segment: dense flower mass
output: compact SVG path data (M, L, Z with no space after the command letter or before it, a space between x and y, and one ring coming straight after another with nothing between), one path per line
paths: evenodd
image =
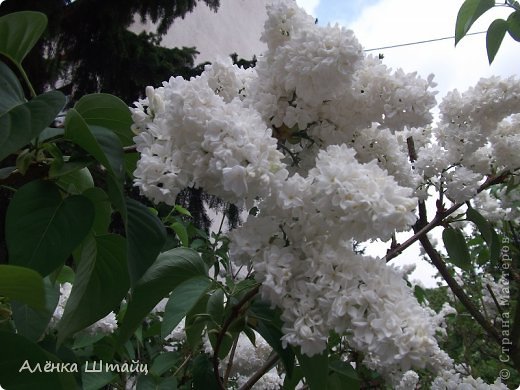
M484 80L464 95L453 91L441 105L441 122L431 127L435 95L433 77L424 78L398 70L394 72L375 57L365 56L352 31L336 26L320 27L290 0L270 5L263 38L268 48L252 71L241 69L224 60L207 66L203 74L188 81L173 77L160 88L147 88L147 97L137 103L133 111L135 139L141 156L134 177L142 193L155 201L173 204L179 191L188 186L199 187L230 202L257 206L260 211L231 233L230 255L234 263L252 265L263 297L282 310L284 345L299 346L307 356L323 352L331 331L346 335L352 347L365 353L368 362L381 370L403 372L415 367L447 371L453 362L438 346L434 336L442 321L417 302L401 273L381 260L354 253L354 242L391 238L395 232L409 229L416 222L415 205L427 196L428 186L433 185L453 202L464 202L476 196L483 178L499 169L518 169L518 117L507 118L520 110L520 83L514 79L504 81L495 78ZM417 382L413 372L402 378L401 388Z

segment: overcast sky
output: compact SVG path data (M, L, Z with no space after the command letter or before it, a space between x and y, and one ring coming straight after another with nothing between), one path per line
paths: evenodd
M317 18L320 25L333 24L337 23L353 30L363 47L369 49L426 40L453 36L457 14L463 0L297 0L297 3L309 13ZM416 71L425 78L432 72L438 85L438 103L447 92L456 88L462 91L475 84L480 78L495 75L506 77L519 74L520 43L513 41L507 34L492 65L488 64L485 42L485 34L465 37L455 49L453 39L392 49L378 50L373 53L384 53L384 63L394 69L401 67L408 72ZM430 288L436 285L432 277L436 272L434 268L424 261L418 262L419 248L416 243L393 262L397 264L416 263L418 268L412 275L412 279L419 279ZM484 31L495 18L500 17L506 19L511 10L503 7L488 12L472 27L471 32ZM381 256L385 254L386 247L382 245L372 245L367 253ZM411 233L398 235L398 242L404 241ZM435 237L440 237L441 229L437 227ZM434 215L434 210L430 210L430 215Z

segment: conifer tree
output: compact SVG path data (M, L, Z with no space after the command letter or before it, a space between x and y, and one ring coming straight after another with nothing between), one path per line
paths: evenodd
M87 93L98 92L107 92L117 95L130 104L142 93L147 85L155 85L173 75L188 77L198 74L202 70L201 66L194 67L195 48L180 48L168 49L159 46L161 38L176 19L192 11L196 5L203 3L216 11L219 5L219 0L109 0L6 0L0 6L0 16L17 11L32 10L45 13L49 19L48 28L43 39L38 46L23 63L37 92L57 86L74 99ZM127 30L135 20L150 20L157 25L157 33L144 33L137 35Z

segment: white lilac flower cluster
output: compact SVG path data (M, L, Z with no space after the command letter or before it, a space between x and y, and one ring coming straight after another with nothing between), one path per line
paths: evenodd
M376 367L404 371L414 367L446 368L450 359L438 347L435 336L437 326L430 313L419 304L399 272L378 259L357 255L352 249L354 241L390 238L395 231L407 230L416 220L414 209L418 197L424 198L427 193L421 186L438 174L450 198L459 202L475 196L479 181L495 167L506 167L506 161L489 159L494 152L511 153L518 142L514 129L518 122L516 117L496 131L498 124L520 107L520 83L514 80L487 79L465 94L451 93L441 106L441 124L432 130L430 110L436 105L433 76L423 79L414 73L394 72L375 57L365 56L352 31L336 26L321 27L291 0L279 0L269 7L263 38L268 48L253 69L241 70L228 60L208 65L202 75L188 81L174 77L157 89L149 88L133 110L135 140L140 156L134 180L143 194L156 201L173 204L179 191L188 186L199 187L230 202L258 206L260 215L248 219L242 227L231 232L230 258L239 264L252 264L264 298L283 310L283 343L298 346L309 356L324 351L330 331L345 333L353 347L361 350ZM418 156L410 159L410 136Z
M62 317L69 297L72 290L72 284L67 282L60 285L60 294L59 301L51 318L49 325L49 329L55 329ZM117 320L114 312L110 312L108 315L88 327L83 330L90 334L112 334L117 328Z
M472 376L467 374L463 375L453 368L442 372L435 378L430 387L431 390L506 390L509 388L504 384L502 383L500 378L497 378L495 382L491 385L487 384L480 378L475 378Z
M481 78L475 87L470 88L462 94L455 90L447 94L439 106L441 121L432 131L436 141L425 145L418 150L418 160L414 165L417 172L429 180L442 173L442 180L435 184L445 186L447 197L454 202L464 202L476 196L478 186L485 176L506 170L514 171L520 168L520 158L518 152L520 145L520 81L514 77L503 79L497 77Z

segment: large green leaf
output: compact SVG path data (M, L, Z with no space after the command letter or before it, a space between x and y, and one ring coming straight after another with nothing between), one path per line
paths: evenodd
M65 122L65 137L71 140L89 153L111 173L116 178L118 182L122 182L124 174L124 155L121 143L117 135L108 129L102 127L89 125L77 110L71 109L67 114Z
M0 385L6 389L13 390L51 389L60 390L73 390L79 388L71 372L44 372L45 363L61 363L58 358L22 336L14 333L0 331L0 343L3 353L0 354ZM70 371L73 366L66 366Z
M4 55L20 66L22 61L39 39L47 25L47 18L43 13L31 11L22 11L13 13L0 17L0 53Z
M360 382L359 377L355 369L351 366L349 362L346 362L339 359L335 359L333 360L329 360L329 367L330 371L328 385L329 389L334 389L341 390L345 389L354 390L360 390Z
M490 25L487 32L486 37L486 44L488 60L491 65L500 47L506 32L508 31L508 24L505 20L501 19L495 19Z
M198 354L193 361L193 390L218 390L219 388L213 369L212 363L209 358L207 354Z
M58 326L58 343L62 341L72 334L92 324L107 315L117 307L128 292L129 282L126 266L126 258L125 241L123 237L113 234L104 236L90 237L83 245L76 274L75 281L61 320Z
M32 308L29 305L16 302L11 303L13 319L16 327L17 333L32 341L38 341L44 335L59 300L59 287L52 284L49 277L44 278L44 284L45 292L44 296L46 303L45 309L41 309L37 310Z
M281 339L283 337L282 324L279 311L271 309L270 304L256 298L251 305L248 314L250 324L266 341L280 357L288 376L292 376L295 364L295 355L293 351L290 347L284 348Z
M36 97L28 102L19 104L0 115L0 160L19 149L30 142L33 138L37 137L55 118L64 106L66 101L65 97L60 91L51 91Z
M83 195L91 200L95 208L95 216L93 225L93 229L94 233L98 235L102 235L108 233L109 226L111 222L112 209L108 195L99 187L94 187L87 190L83 192Z
M297 354L299 362L302 368L303 373L311 390L328 390L329 361L327 352L310 357L304 354L298 352Z
M15 194L8 208L6 218L6 240L10 263L35 269L45 276L63 264L73 251L83 240L91 229L94 219L94 207L89 199L80 195L72 196L62 199L59 189L54 183L47 181L33 181L20 188Z
M123 146L127 146L133 144L133 138L135 135L130 129L133 122L129 108L121 99L109 94L98 93L84 96L76 103L75 108L82 116L87 124L106 128L112 130L119 138Z
M515 40L519 42L520 42L520 11L516 11L512 13L508 17L507 21L508 25L508 32L511 37Z
M501 240L490 222L485 219L481 214L472 207L468 207L468 209L466 212L467 219L475 224L480 232L487 245L489 249L489 258L492 263L496 263L500 256Z
M456 22L455 33L455 45L465 36L475 21L483 14L490 9L494 7L496 1L492 0L466 0L462 5L458 13Z
M39 273L29 268L11 265L0 264L0 296L7 297L13 300L25 303L36 309L45 309L45 291L42 277Z
M129 272L132 284L134 285L156 259L164 245L166 238L166 232L164 226L158 217L151 212L146 206L132 199L126 198L127 216L127 224L126 228L128 255L128 264Z
M17 105L25 103L25 101L23 89L18 80L16 76L7 65L0 61L0 115L2 115L9 110Z
M200 276L189 279L182 283L172 291L166 306L161 327L161 337L166 338L194 306L201 297L207 290L211 284L211 280L209 278Z
M443 241L449 256L451 263L460 268L467 271L471 269L471 258L465 238L461 230L449 227L445 228L442 234Z
M79 169L63 175L61 175L57 178L56 183L62 190L68 193L77 195L81 194L88 189L94 188L94 181L92 176L88 168L84 167L84 168Z
M207 275L207 270L203 260L198 253L192 250L184 248L176 248L160 254L156 260L147 270L133 289L131 298L129 302L125 316L119 330L119 341L122 345L135 330L142 320L155 306L159 301L183 282L194 277Z

